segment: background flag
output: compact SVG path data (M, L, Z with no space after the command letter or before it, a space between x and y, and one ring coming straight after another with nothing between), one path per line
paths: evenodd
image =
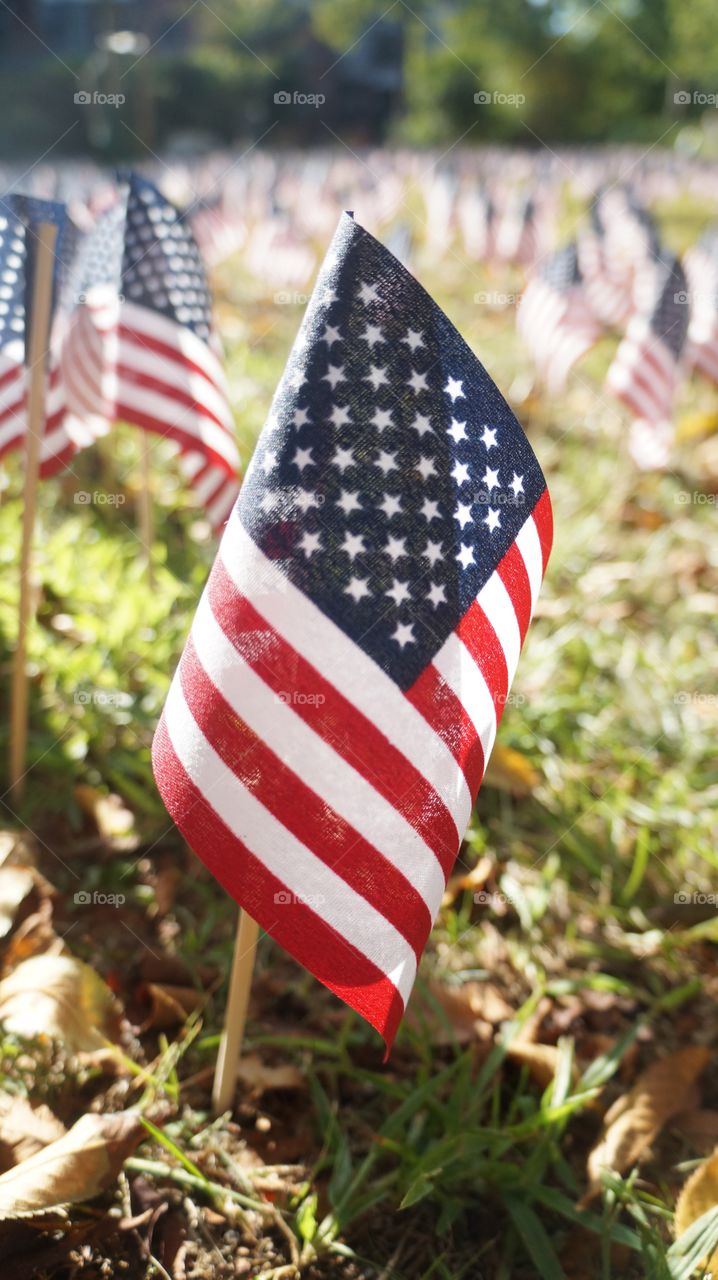
M551 394L562 392L571 367L597 340L601 332L601 327L588 303L579 266L576 245L568 244L545 258L527 286L517 313L517 328Z
M384 247L346 215L342 216L200 604L156 734L153 765L163 800L185 837L229 892L300 962L373 1025L391 1045L488 759L547 562L551 541L551 511L546 483L522 429L485 370L432 299Z

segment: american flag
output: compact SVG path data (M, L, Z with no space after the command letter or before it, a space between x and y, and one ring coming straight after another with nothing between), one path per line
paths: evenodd
M607 386L634 414L629 441L630 452L639 466L648 469L665 466L673 433L672 424L673 405L687 334L689 318L686 277L678 259L666 252L657 252L645 266L638 278L636 291L637 309L617 350L607 375Z
M599 339L601 328L588 303L579 266L576 245L571 243L547 256L528 283L517 312L518 330L550 392L555 395L562 390L571 367Z
M471 259L482 262L487 262L493 257L495 233L495 214L493 202L488 192L472 184L463 192L458 205L458 218L462 233L464 249Z
M492 746L548 559L552 535L551 507L544 477L518 422L482 366L428 294L382 245L346 215L342 216L215 562L158 727L153 750L155 776L167 808L187 840L224 886L279 943L380 1032L390 1047L413 984L418 963L462 839Z
M537 253L539 240L536 201L532 196L514 192L509 198L497 226L495 238L495 249L497 257L503 261L526 265L534 261Z
M597 319L608 328L623 329L627 323L633 308L633 267L612 251L605 209L600 193L590 205L588 222L579 232L577 244L579 267L584 281L586 297Z
M177 442L182 468L215 527L223 525L236 497L239 460L224 374L212 329L208 286L197 246L180 213L149 181L133 173L119 203L103 213L83 244L70 289L75 308L69 319L62 357L63 376L68 389L71 437L87 442L104 432L110 422L119 419Z
M23 445L27 428L26 412L28 385L26 363L30 324L29 305L32 294L32 278L37 226L43 222L53 222L58 228L53 269L53 302L56 297L62 266L62 255L66 250L67 225L64 207L58 203L18 194L10 194L0 201L0 456ZM47 362L46 419L39 464L43 473L50 467L57 448L58 433L62 417L62 395L57 364L51 353Z
M705 235L698 244L687 251L683 259L688 291L686 302L690 311L687 348L688 362L712 382L718 385L718 233L714 231Z

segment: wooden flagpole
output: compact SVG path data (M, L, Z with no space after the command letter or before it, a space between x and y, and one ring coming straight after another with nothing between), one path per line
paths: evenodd
M41 448L45 414L45 367L52 297L53 263L57 226L51 223L41 223L37 225L32 302L28 348L29 385L28 389L24 497L20 567L20 586L17 643L12 670L9 779L11 794L15 800L21 798L24 788L28 725L28 685L26 668L28 632L31 608L31 564Z
M139 530L146 563L148 584L152 588L154 584L154 574L152 560L152 550L154 539L154 517L152 501L151 480L151 467L149 435L145 430L141 430L141 459L140 470L141 476L139 494Z
M259 925L244 910L240 908L223 1030L219 1048L212 1092L213 1113L218 1116L231 1107L234 1098L239 1070L240 1052L244 1033Z

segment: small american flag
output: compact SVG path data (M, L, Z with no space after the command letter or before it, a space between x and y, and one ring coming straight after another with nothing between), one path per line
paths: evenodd
M601 332L601 327L588 303L579 266L576 245L571 243L547 256L528 284L517 312L518 330L551 394L557 394L562 390L571 367L597 340Z
M32 294L32 280L37 226L43 222L53 222L58 228L53 269L53 305L57 297L58 283L63 271L62 255L66 253L67 223L63 204L20 194L10 194L0 201L0 456L23 445L27 429L26 411L28 386L26 360L32 317L29 313ZM47 362L46 419L40 454L40 466L43 473L50 469L57 450L63 412L63 405L58 366L52 346Z
M639 274L636 286L637 308L619 345L607 375L607 386L634 414L629 442L631 453L639 467L650 469L665 466L673 433L672 425L673 405L686 341L689 319L686 276L678 260L671 254L657 251Z
M577 244L579 266L584 282L586 298L597 319L608 328L623 329L627 323L633 308L633 267L612 251L609 229L611 225L600 192L591 204L587 223L579 232Z
M200 604L155 737L153 756L156 779L167 808L188 841L232 896L288 951L380 1032L390 1047L413 984L418 963L462 839L492 746L548 559L552 534L551 507L544 477L520 426L483 367L423 288L380 243L344 214L326 259Z

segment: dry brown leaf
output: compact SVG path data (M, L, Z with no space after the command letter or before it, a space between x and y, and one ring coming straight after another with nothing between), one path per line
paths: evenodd
M29 1038L41 1034L60 1041L72 1053L97 1051L103 1048L115 1027L119 1013L119 1007L111 991L90 966L71 957L58 955L39 955L26 960L0 982L0 1020L8 1031Z
M0 1165L3 1172L28 1158L47 1145L63 1136L67 1130L46 1104L35 1104L23 1097L0 1092Z
M28 833L23 833L3 829L0 833L0 866L36 866L38 859L38 846L34 838Z
M520 796L530 794L540 781L539 774L522 754L511 748L498 744L494 746L484 778L484 784Z
M581 1203L586 1204L601 1190L601 1170L609 1169L622 1173L636 1162L672 1116L684 1109L692 1095L694 1083L709 1061L709 1050L703 1046L690 1046L665 1057L644 1071L627 1094L618 1099L605 1115L603 1133L588 1158L589 1187Z
M4 939L10 933L23 906L27 902L35 887L35 882L32 871L25 867L11 865L0 867L0 939Z
M671 1127L700 1150L707 1152L712 1150L718 1143L718 1111L694 1107L679 1113L672 1118Z
M68 1204L84 1202L99 1194L114 1182L124 1161L136 1147L144 1132L137 1116L129 1111L106 1115L86 1114L62 1137L46 1146L21 1164L0 1176L0 1220L31 1217L55 1211Z
M473 981L457 986L448 986L435 980L428 984L428 996L418 989L409 1004L407 1018L414 1027L424 1031L428 1025L434 1044L447 1044L457 1040L461 1045L477 1039L485 1039L493 1033L493 1027L513 1017L515 1010L505 999L500 989L494 983ZM444 1018L437 1012L436 1005L443 1011Z
M481 890L494 870L495 862L491 857L485 855L479 859L476 865L467 872L456 873L449 878L442 901L442 907L449 906L460 893L469 890Z
M110 841L127 836L132 832L134 825L134 815L125 805L121 798L115 794L105 794L86 784L78 784L74 789L74 795L81 808L94 822L100 835Z
M674 1220L674 1228L677 1238L687 1230L689 1226L706 1212L718 1204L718 1149L694 1171L683 1186L676 1205ZM714 1274L718 1266L718 1249L716 1249L709 1260L704 1261L702 1265Z
M306 1079L297 1068L290 1064L283 1064L277 1067L269 1066L261 1061L258 1055L252 1054L241 1059L238 1072L240 1080L254 1092L260 1094L273 1089L306 1089L307 1085Z
M507 1050L507 1058L527 1066L532 1079L541 1087L545 1089L551 1084L556 1074L560 1053L558 1046L527 1042L523 1042L519 1040L512 1043ZM574 1068L574 1078L578 1074Z
M184 1023L188 1015L198 1008L203 1002L205 998L202 993L191 987L154 983L146 983L143 990L150 1002L150 1010L140 1029L145 1031L151 1028L164 1029Z

